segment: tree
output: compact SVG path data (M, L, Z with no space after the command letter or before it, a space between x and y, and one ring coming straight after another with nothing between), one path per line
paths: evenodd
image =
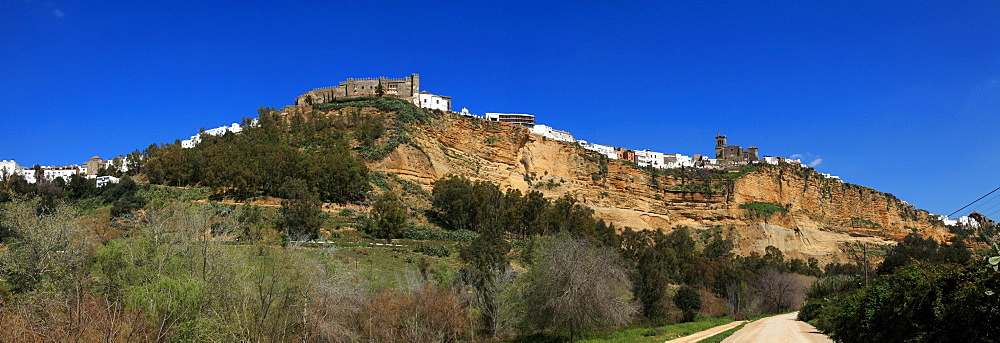
M452 175L448 177L436 180L433 185L432 194L433 199L432 202L433 209L428 212L428 218L446 230L458 230L462 229L471 230L473 213L475 208L472 202L472 184L467 178Z
M310 240L318 237L318 230L323 220L321 216L320 202L315 192L309 188L305 181L298 179L290 179L284 183L282 188L285 198L281 203L280 213L282 217L278 224L280 230L284 231L285 235L292 240Z
M876 278L869 287L836 300L837 306L822 310L821 315L831 315L830 327L821 327L838 341L851 342L991 342L1000 336L1000 314L997 294L991 290L1000 285L1000 274L978 263L964 266L950 263L932 263L918 261L898 268L891 274Z
M880 274L891 274L898 268L914 261L922 261L940 263L952 263L963 264L970 259L970 255L964 243L960 240L953 245L943 244L939 244L931 238L924 238L918 234L912 233L904 237L903 241L899 243L888 251L882 264L879 265L877 271Z
M804 287L801 283L794 275L786 273L781 273L773 268L765 268L760 274L755 285L755 291L760 295L763 309L766 313L780 313L788 311L801 306L805 296L804 291Z
M381 97L385 95L384 89L382 84L381 79L380 79L375 89L375 94L377 97Z
M683 312L683 321L688 322L693 321L697 312L702 307L700 295L693 288L686 286L682 286L675 295L673 300L675 305Z
M501 323L501 303L500 296L510 281L511 271L506 255L510 250L510 244L503 238L503 234L500 228L492 227L482 231L478 237L460 250L460 258L468 264L460 272L459 278L466 284L473 288L476 296L476 302L479 306L483 325L488 333L495 334L500 331Z
M568 333L571 341L575 341L582 331L615 327L629 323L637 311L636 307L629 302L631 284L618 256L610 248L597 246L583 238L577 238L567 234L560 234L548 241L541 250L537 263L528 274L529 283L524 298L528 313L533 313L529 319L537 328L558 334Z
M1 209L4 213L0 225L11 231L4 241L5 249L0 250L0 273L15 292L22 292L31 290L42 284L43 279L51 280L50 284L61 285L75 281L81 281L87 278L87 267L97 242L92 232L81 226L70 206L56 202L51 210L42 212L37 211L39 200L29 202L17 201L8 204Z
M653 247L647 247L642 253L637 264L636 270L633 274L634 286L634 293L641 306L642 313L648 319L656 319L663 318L666 314L666 309L667 291L666 286L670 281L668 274L668 267L658 251Z
M373 228L368 230L378 238L391 240L400 236L403 228L406 224L407 216L407 211L397 196L392 192L386 192L375 203L371 211Z

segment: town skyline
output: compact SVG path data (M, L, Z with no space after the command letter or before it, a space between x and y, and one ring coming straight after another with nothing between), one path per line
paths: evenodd
M766 155L793 157L851 182L887 192L934 213L948 214L1000 184L991 170L1000 166L998 138L977 131L996 127L1000 110L1000 64L998 4L983 2L960 4L767 4L756 6L718 3L605 5L561 3L502 5L452 3L421 5L398 2L378 6L315 3L275 7L269 3L78 4L11 1L3 4L0 43L9 49L8 61L0 69L11 80L0 87L5 106L0 111L0 158L35 164L71 164L95 155L107 158L188 137L200 127L217 127L254 115L258 106L282 107L303 92L348 78L421 74L426 91L454 97L453 109L467 107L476 112L533 113L544 123L588 141L667 152L708 153L716 131L730 136L734 144L759 146ZM355 30L344 36L337 28L369 26L374 17L384 24L379 30Z

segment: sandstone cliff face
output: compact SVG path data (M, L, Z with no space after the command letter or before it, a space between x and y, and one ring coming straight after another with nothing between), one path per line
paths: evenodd
M429 125L416 127L411 134L413 145L401 145L384 159L370 164L372 169L396 174L429 190L435 180L451 174L497 183L502 188L514 188L522 191L537 190L551 198L570 194L594 209L596 216L623 228L640 229L669 229L681 226L703 229L721 227L736 244L738 253L762 252L769 245L774 245L790 256L802 258L815 257L822 262L845 261L840 245L847 242L890 244L913 231L941 240L949 236L947 230L931 221L926 211L918 210L890 195L867 188L824 178L814 171L796 166L765 166L732 180L713 180L713 193L690 191L692 180L673 176L655 176L628 163L605 159L574 144L551 140L531 133L523 127L446 114ZM750 218L740 205L755 201L784 205L789 212L765 218Z

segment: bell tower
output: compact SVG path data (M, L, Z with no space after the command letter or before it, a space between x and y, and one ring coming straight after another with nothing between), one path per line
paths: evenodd
M726 136L717 133L716 138L715 153L716 159L725 159L725 148L727 145L727 140Z

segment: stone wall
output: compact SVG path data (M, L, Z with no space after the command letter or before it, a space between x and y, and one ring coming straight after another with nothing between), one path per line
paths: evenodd
M355 97L376 96L377 87L381 84L385 96L403 99L418 105L419 79L419 74L412 74L404 78L350 78L344 81L340 82L338 86L314 89L301 95L295 99L295 104L299 106L327 102L335 99Z

